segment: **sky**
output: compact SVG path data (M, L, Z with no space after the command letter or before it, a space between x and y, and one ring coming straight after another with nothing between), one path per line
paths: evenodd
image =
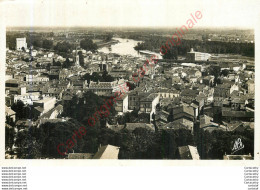
M254 28L257 22L260 23L260 5L259 0L177 0L91 0L0 0L1 14L5 14L5 22L6 26L93 26L102 26L121 27L125 26L140 27L167 27L182 26L197 11L201 11L202 17L196 24L197 26L206 27L239 27Z

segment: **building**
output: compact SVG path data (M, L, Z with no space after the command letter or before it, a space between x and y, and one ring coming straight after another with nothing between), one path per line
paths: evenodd
M5 113L6 119L8 119L13 122L17 121L16 120L16 112L14 111L10 108L6 106L5 107Z
M20 84L22 83L17 81L19 80L14 79L10 79L6 81L5 84L5 91L7 95L15 94L19 94L22 95L26 93L26 87Z
M173 99L180 96L178 95L180 94L179 91L170 89L159 89L158 91L160 98L160 100L167 98Z
M126 123L125 125L125 129L130 130L128 131L133 131L137 128L144 128L153 132L155 131L155 128L153 124L141 123Z
M93 157L93 159L118 159L119 151L120 147L113 146L108 144L109 145L101 146Z
M152 115L155 114L156 114L156 106L159 102L159 94L151 94L147 97L143 98L140 102L140 112L143 113L149 113L150 115L150 120L152 120Z
M49 81L49 77L48 76L40 75L39 73L35 72L31 73L26 75L26 80L27 84L40 84L45 83Z
M117 101L115 106L115 110L118 112L122 112L124 113L128 111L128 96L126 93L125 95L121 96L123 95L119 96L122 97L118 100Z
M40 92L33 92L29 93L25 93L20 95L14 95L14 103L17 103L17 101L21 101L25 104L31 104L29 105L33 104L33 101L38 101L40 97Z
M181 119L178 119L172 122L166 124L158 128L161 129L175 129L173 130L183 129L190 130L192 134L193 132L194 124L193 122L189 120L184 118L179 118Z
M200 92L199 90L183 89L185 90L182 90L180 96L182 101L187 102L191 102L196 99L197 95L198 96Z
M236 84L231 84L225 83L227 84L220 84L215 87L214 88L214 98L215 102L217 100L221 101L225 98L228 98L232 92L236 90L237 90L238 92L239 88Z
M143 100L143 98L148 96L150 94L143 92L143 90L139 88L138 88L134 89L135 90L129 92L128 94L129 98L128 97L129 103L129 109L132 110L139 110L140 108L140 102L142 98Z
M46 97L42 99L37 101L35 101L34 100L33 105L36 109L37 107L42 108L42 113L46 113L47 112L53 108L55 107L56 99L55 97Z
M187 145L189 146L184 146L178 147L178 148L180 159L185 159L200 160L200 158L197 148L193 146Z
M116 92L119 92L124 93L129 91L129 87L128 87L126 82L123 80L118 80L120 81L106 82L96 82L90 81L89 88L89 90L98 95L99 96L110 96Z
M17 50L21 51L24 46L24 49L28 49L27 48L26 38L16 38L16 50Z
M208 61L210 59L211 55L207 53L197 52L194 51L192 47L190 52L187 52L187 60L190 61Z
M249 94L254 94L255 92L255 85L253 80L248 80L246 83L246 87L248 91Z
M69 153L68 155L68 159L92 159L93 155L92 153Z
M172 108L172 117L173 121L181 119L186 119L193 122L195 117L195 115L193 107L184 105L180 105L182 106L177 106Z

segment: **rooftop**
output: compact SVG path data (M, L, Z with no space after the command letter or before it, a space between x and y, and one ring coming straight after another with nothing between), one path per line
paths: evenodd
M113 146L108 144L109 145L101 146L98 151L94 156L93 159L118 159L119 149L120 147Z

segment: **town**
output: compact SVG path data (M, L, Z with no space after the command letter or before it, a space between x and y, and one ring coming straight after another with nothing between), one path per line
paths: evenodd
M185 35L178 46L172 47L169 42L165 54L160 54L160 48L173 33L167 29L158 29L78 28L62 29L36 28L33 32L28 29L16 28L7 29L6 39L5 90L5 153L6 159L142 159L181 159L204 160L217 159L221 160L254 159L254 131L255 67L253 30L236 30L235 34L230 30L190 29ZM79 130L84 125L84 134L75 140L71 140ZM243 148L233 153L233 148L239 138ZM107 105L116 92L122 95L112 104ZM150 58L157 58L146 67L144 72L143 67ZM68 144L63 150L57 148L61 142Z

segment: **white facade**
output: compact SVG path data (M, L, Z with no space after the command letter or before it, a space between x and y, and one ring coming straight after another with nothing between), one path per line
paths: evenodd
M37 51L36 50L32 50L31 55L31 56L35 57L37 55Z
M207 53L197 52L194 51L192 47L191 50L191 51L187 53L187 59L190 61L208 61L210 59L211 55Z
M18 50L22 50L22 48L23 46L26 50L27 48L26 38L16 38L16 49Z
M38 92L35 92L31 93L27 93L20 95L15 95L14 98L14 103L17 103L18 100L22 101L24 104L28 104L32 105L33 103L33 101L38 101L39 99L40 93Z
M33 102L33 105L36 106L34 107L39 106L43 108L43 113L45 113L49 111L50 110L55 107L56 99L55 97L44 97L43 99L36 101Z

